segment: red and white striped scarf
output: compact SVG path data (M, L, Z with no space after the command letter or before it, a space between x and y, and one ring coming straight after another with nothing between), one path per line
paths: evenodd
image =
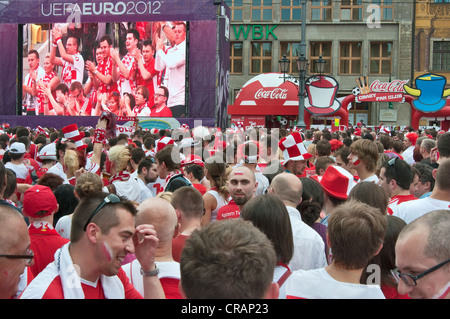
M109 179L109 183L111 184L115 181L127 181L129 180L131 176L130 173L124 170L125 171L119 172L115 174Z
M180 170L178 169L173 171L168 174L165 180L165 186L167 186L170 180L174 177L181 174L182 176L183 174L184 173Z

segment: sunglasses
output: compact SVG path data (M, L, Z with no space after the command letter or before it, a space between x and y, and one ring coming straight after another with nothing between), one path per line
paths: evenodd
M391 178L394 179L396 181L399 186L405 189L409 189L409 186L407 187L402 186L397 180L397 175L396 164L398 157L396 157L398 156L394 157L388 161L388 165L393 167L395 177Z
M417 280L438 269L450 262L450 259L445 260L447 261L442 262L437 265L432 267L421 273L417 275L414 275L405 273L401 273L398 269L398 268L391 270L391 273L396 280L397 282L401 279L405 284L406 285L410 287L414 287L417 286Z
M106 205L112 203L112 204L121 202L121 200L117 195L113 194L109 194L109 195L104 198L104 199L97 207L89 217L85 225L84 226L83 230L86 231L88 225L97 213Z
M32 261L34 257L34 253L31 249L27 249L25 255L13 255L1 254L0 257L2 257L10 259L25 259L25 260L28 265L31 264Z

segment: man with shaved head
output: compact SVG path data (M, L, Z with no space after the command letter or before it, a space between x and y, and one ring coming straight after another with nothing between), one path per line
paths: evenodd
M289 214L293 234L294 244L294 254L288 266L293 271L300 269L308 270L327 266L324 243L319 234L313 229L301 220L300 212L296 208L301 201L302 195L302 184L299 178L293 174L284 172L275 176L270 186L269 191L279 197L285 204Z
M217 215L217 220L233 218L239 218L242 207L251 199L255 197L255 193L258 185L255 175L252 169L247 166L239 166L235 167L229 175L227 183L230 194L232 198L228 204L220 208Z
M156 251L155 261L159 271L159 277L167 299L177 299L181 298L178 287L180 276L180 267L178 262L175 262L172 256L172 239L178 235L179 226L176 212L173 206L165 199L155 197L144 200L138 207L138 213L136 217L136 225L146 224L150 224L154 226L159 242ZM141 267L138 260L134 260L130 263L126 264L122 267L133 285L139 292L143 287L143 276L140 271Z

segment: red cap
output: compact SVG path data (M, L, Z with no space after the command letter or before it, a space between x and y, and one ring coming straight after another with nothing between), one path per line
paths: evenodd
M406 135L406 136L410 141L412 144L413 145L415 145L418 138L418 135L416 133L412 132L411 132L407 134Z
M57 207L57 201L55 195L49 187L41 185L35 185L25 191L23 199L23 213L28 216L36 218L42 217L50 215L56 211ZM46 211L46 213L40 214L35 214L41 211Z
M343 146L343 142L339 140L335 139L332 139L329 141L331 145L331 149L332 151L336 150L342 146Z

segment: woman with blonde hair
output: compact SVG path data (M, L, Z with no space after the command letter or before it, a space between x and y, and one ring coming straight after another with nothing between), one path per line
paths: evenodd
M226 165L222 153L218 152L215 155L205 160L205 177L210 181L211 187L203 196L205 213L202 219L202 226L216 220L218 210L223 206L228 204L229 200L229 194L226 177Z
M138 183L135 179L131 177L130 172L127 171L127 167L128 163L131 158L130 150L124 145L115 145L109 150L108 157L111 164L111 170L110 172L112 176L109 180L109 184L107 188L109 192L126 198L131 201L138 202L140 198L140 187Z
M73 150L66 150L64 157L64 171L70 184L74 186L76 182L76 178L75 174L76 172L79 168L79 161L77 152Z

